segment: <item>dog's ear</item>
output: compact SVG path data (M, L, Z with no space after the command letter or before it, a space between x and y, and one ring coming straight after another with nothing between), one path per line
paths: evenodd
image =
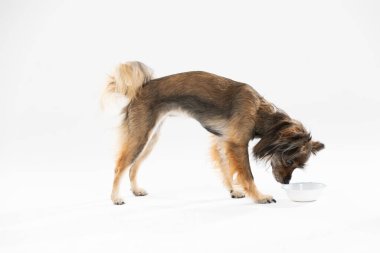
M256 158L263 159L267 158L268 159L273 155L275 150L276 144L273 143L273 139L269 138L262 138L254 147L253 152Z
M311 151L314 155L315 154L319 151L325 148L325 145L322 143L318 141L311 141L312 147Z

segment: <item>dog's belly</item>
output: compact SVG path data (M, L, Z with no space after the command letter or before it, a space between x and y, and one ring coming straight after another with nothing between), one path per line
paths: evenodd
M196 120L209 132L217 136L223 136L227 124L226 120L215 117L211 117L207 119L201 119L197 118L197 116L192 114L192 113L182 109L173 109L166 112L161 114L161 115L158 119L156 124L155 129L162 124L163 121L168 117L187 117L192 118Z

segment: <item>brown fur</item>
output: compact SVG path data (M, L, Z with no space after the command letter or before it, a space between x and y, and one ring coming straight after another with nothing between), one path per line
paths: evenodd
M173 111L181 111L194 118L208 131L213 135L213 142L211 150L211 155L217 167L221 169L225 185L233 197L245 195L236 190L233 181L234 174L237 179L237 184L243 189L244 193L258 203L270 203L275 201L271 196L262 194L255 186L249 163L248 150L248 142L254 138L261 138L254 148L254 154L256 158L270 160L275 178L280 183L288 183L291 178L291 174L296 167L303 167L311 153L315 153L325 147L321 143L312 141L310 135L300 123L294 120L267 101L248 85L209 73L197 71L177 74L156 79L144 78L144 68L139 73L139 80L146 80L135 83L128 81L128 63L118 69L125 69L123 80L119 85L124 94L128 94L130 102L124 109L125 116L122 127L121 146L116 167L112 199L115 204L124 204L119 195L119 187L120 179L126 170L130 168L130 178L134 194L139 196L147 193L137 186L136 179L137 172L141 163L151 150L158 133L157 127L165 115ZM128 86L133 86L133 93L128 93ZM129 63L135 67L141 65L134 63ZM118 80L117 76L112 80Z

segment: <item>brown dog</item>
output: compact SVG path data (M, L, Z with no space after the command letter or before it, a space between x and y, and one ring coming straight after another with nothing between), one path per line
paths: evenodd
M171 113L180 111L197 120L208 131L212 134L213 141L211 153L213 159L221 170L224 178L224 182L232 197L237 198L247 195L257 203L268 203L277 202L269 195L262 194L255 186L249 163L248 148L249 141L255 138L261 138L253 150L254 156L259 159L270 161L275 179L279 182L285 184L289 183L293 170L304 166L310 156L325 147L322 143L311 140L311 136L305 129L300 122L292 119L286 114L267 101L249 85L205 72L197 71L176 74L152 80L152 72L148 67L139 62L128 62L117 67L114 75L110 77L106 87L106 93L118 93L127 97L129 101L123 112L125 116L121 128L121 145L117 160L113 185L112 198L113 203L119 205L125 203L119 194L120 177L128 170L130 179L132 192L137 196L143 196L147 194L143 189L138 187L136 180L136 176L141 163L147 156L152 149L157 139L162 120ZM236 186L240 186L244 193L238 191ZM237 185L233 182L236 177Z

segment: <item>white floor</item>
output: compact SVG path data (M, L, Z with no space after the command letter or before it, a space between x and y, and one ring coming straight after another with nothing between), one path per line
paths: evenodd
M262 205L254 204L248 199L230 199L220 182L216 172L209 168L197 168L192 171L188 166L178 169L162 169L161 174L155 171L162 168L151 168L154 162L160 165L154 157L148 160L141 174L142 182L150 194L144 197L135 197L127 191L127 184L124 190L127 202L124 206L113 206L109 198L110 188L112 180L112 170L54 170L20 169L0 174L0 252L108 252L112 250L128 252L232 252L237 250L259 252L379 252L380 220L380 208L377 203L378 195L362 194L367 190L364 184L356 191L345 188L351 183L342 183L330 184L318 201L311 203L297 203L289 201L269 172L261 168L255 172L257 183L263 191L275 195L278 204ZM201 172L202 176L193 175Z

